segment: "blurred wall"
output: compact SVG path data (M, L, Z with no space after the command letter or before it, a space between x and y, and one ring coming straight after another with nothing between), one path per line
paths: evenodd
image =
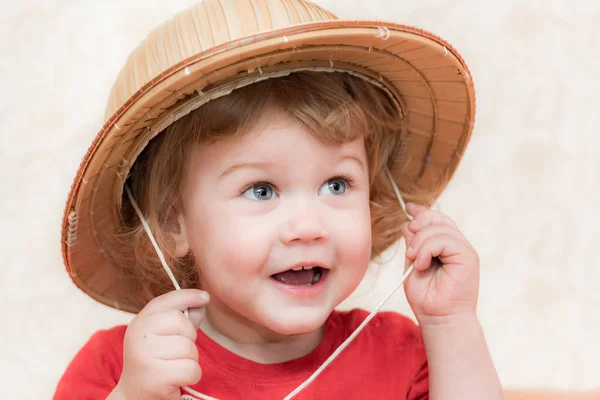
M318 2L344 18L385 19L420 26L449 40L466 57L476 84L478 103L477 126L461 167L437 207L454 218L480 252L482 273L479 313L499 373L506 388L599 389L600 353L600 263L596 250L600 217L599 106L600 2L592 0L553 1L403 0L323 0ZM0 398L48 398L69 360L95 330L129 321L131 316L98 305L78 291L65 274L58 243L64 202L80 160L101 125L104 105L113 81L130 51L157 23L192 4L193 0L111 0L103 2L76 0L27 0L3 3L0 18L0 233L4 268L0 268ZM386 255L388 264L374 268L363 286L343 306L374 307L398 279L403 244L399 244L400 258L392 248ZM385 308L410 313L401 290Z

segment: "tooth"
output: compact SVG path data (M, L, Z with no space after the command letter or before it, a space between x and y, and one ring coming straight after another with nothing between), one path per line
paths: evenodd
M297 267L295 267L291 270L295 271L298 271L303 269L303 267L301 266Z
M303 267L303 269L308 270L308 269L312 269L314 267L312 266L307 266Z

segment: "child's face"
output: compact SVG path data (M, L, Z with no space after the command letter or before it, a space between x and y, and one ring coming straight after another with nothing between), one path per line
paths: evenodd
M265 120L261 127L240 137L232 137L197 147L189 161L182 202L183 210L179 217L181 232L176 237L176 252L180 257L192 250L200 269L202 287L211 294L210 313L223 312L280 334L305 333L319 328L333 309L355 289L365 274L370 259L371 245L371 229L367 157L362 139L340 145L325 145L311 135L299 124L282 113ZM291 271L302 266L321 267L302 271Z

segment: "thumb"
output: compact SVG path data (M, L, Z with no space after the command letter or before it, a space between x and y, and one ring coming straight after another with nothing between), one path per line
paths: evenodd
M190 321L195 326L193 327L199 328L201 324L205 318L206 314L206 309L205 305L200 307L190 308L188 310L188 317Z
M405 242L405 246L407 249L410 245L412 238L416 235L408 229L408 224L409 226L410 221L405 221L401 226L401 232Z
M406 250L410 245L410 243L415 234L408 229L408 225L411 221L407 221L402 224L401 229L402 235L404 239L405 243L405 255L404 259L405 259L404 271L406 271L412 263L413 261L406 256Z

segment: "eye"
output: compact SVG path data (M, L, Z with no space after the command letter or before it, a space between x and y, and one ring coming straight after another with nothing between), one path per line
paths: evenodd
M270 184L266 183L258 183L260 184L255 184L250 187L242 193L243 196L252 200L259 201L263 201L270 200L277 195L276 194L273 188Z
M321 195L331 195L329 194L337 195L341 195L346 193L349 184L347 179L341 178L333 178L324 183L324 185L320 188L319 193Z

